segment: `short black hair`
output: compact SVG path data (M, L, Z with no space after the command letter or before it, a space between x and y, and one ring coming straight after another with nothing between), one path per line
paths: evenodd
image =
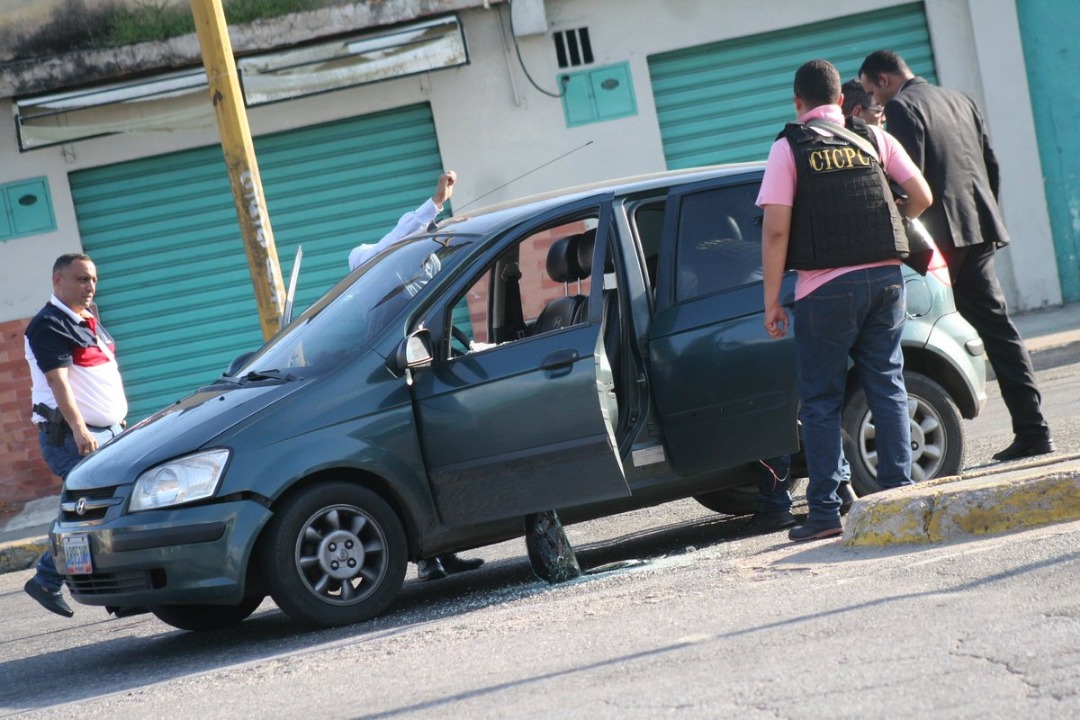
M59 256L54 263L52 271L54 274L65 270L75 262L79 260L93 262L89 256L83 253L69 253Z
M804 64L795 72L794 89L795 95L812 107L838 103L841 90L841 82L839 72L833 64L823 59L814 59Z
M903 58L893 51L881 49L873 52L866 56L859 70L859 76L865 75L875 80L878 74L906 74L911 72Z
M856 107L868 108L875 104L868 93L867 94L858 80L849 80L842 85L842 92L844 99L842 105L842 111L845 116L850 116Z

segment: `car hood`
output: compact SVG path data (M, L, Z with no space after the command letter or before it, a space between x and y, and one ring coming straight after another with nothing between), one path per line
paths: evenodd
M76 465L64 481L68 490L84 490L132 483L145 470L172 458L188 454L213 444L214 440L232 427L302 388L312 381L294 380L289 382L271 381L241 385L217 384L205 387L133 426Z

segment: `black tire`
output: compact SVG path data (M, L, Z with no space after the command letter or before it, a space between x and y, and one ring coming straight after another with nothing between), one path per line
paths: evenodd
M308 625L326 627L356 623L375 617L388 606L402 586L407 566L407 542L401 521L386 501L366 488L348 482L329 482L305 488L286 501L267 527L260 554L263 574L271 597L291 619Z
M160 620L179 629L196 632L201 632L221 630L238 625L253 613L264 600L264 596L255 596L247 599L235 606L201 604L156 606L149 609Z
M730 515L746 515L751 514L756 510L757 490L756 485L747 485L712 492L694 496L695 500L708 509L718 513Z
M752 462L723 470L720 479L726 488L694 496L695 500L708 509L718 513L732 515L744 515L751 514L756 510L757 490L757 476Z
M905 371L904 376L909 398L912 450L912 480L919 482L942 476L955 475L961 473L965 451L965 430L960 412L948 392L934 381L920 373ZM863 391L860 387L848 400L843 411L844 450L851 466L853 486L860 496L882 490L876 479L876 455L872 417Z
M737 516L753 514L756 510L758 494L757 481L751 472L747 484L694 496L695 500L708 509L718 513ZM790 485L789 492L793 494L798 492L805 478L796 478Z

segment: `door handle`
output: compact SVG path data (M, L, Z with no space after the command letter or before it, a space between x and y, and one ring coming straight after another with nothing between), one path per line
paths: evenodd
M542 359L539 366L541 370L551 371L570 367L580 357L577 349L564 349L551 353Z

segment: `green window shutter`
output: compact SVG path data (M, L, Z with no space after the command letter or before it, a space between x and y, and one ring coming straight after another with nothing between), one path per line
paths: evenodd
M774 139L786 123L794 121L793 80L797 67L812 59L824 58L836 65L844 81L854 78L865 56L876 49L891 49L902 55L914 72L936 83L925 15L922 2L886 9L650 56L648 61L667 167L673 169L721 163L764 160Z
M118 356L130 404L129 421L137 421L221 375L235 355L261 346L262 336L246 258L221 149L213 146L76 172L69 176L84 250L95 259L101 279L98 300L103 321L117 340ZM304 245L304 261L298 281L296 315L348 272L348 251L361 242L376 242L395 225L400 215L417 207L430 195L442 167L430 106L421 104L341 121L255 138L255 147L279 260L287 279L298 244Z

